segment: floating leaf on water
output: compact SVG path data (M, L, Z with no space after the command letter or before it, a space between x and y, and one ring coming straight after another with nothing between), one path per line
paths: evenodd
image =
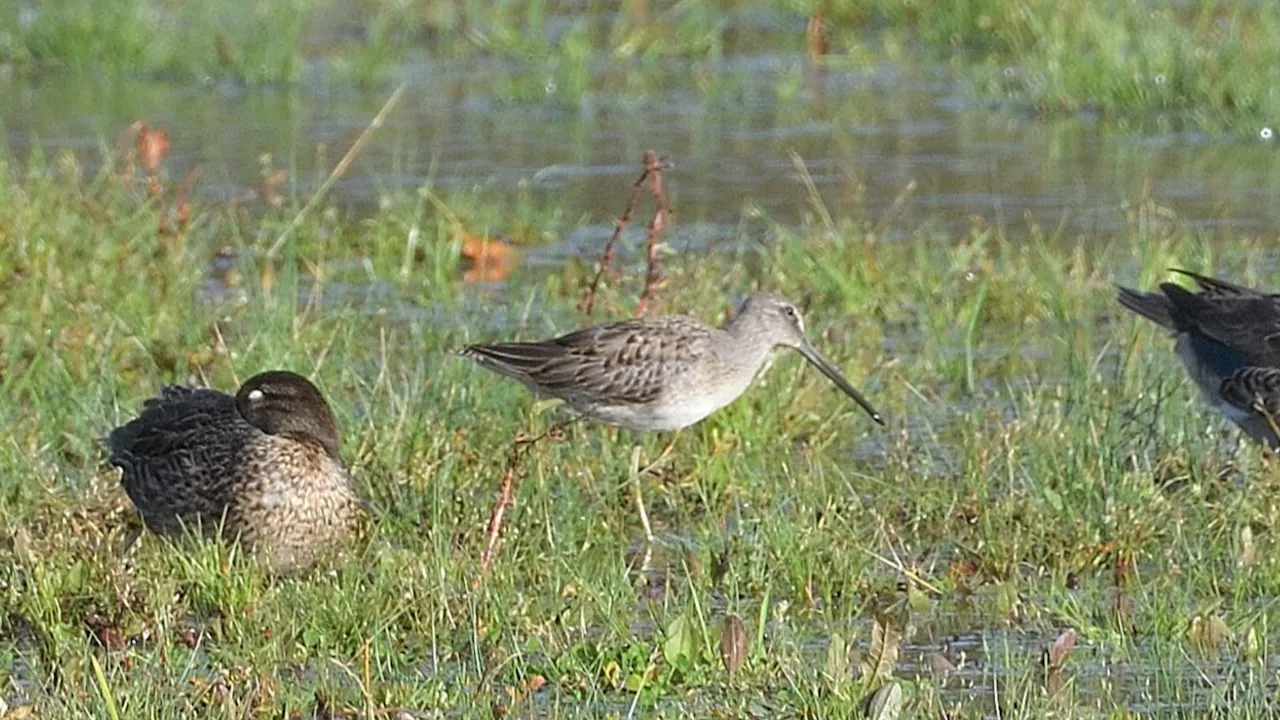
M681 614L667 626L663 648L664 658L668 664L674 667L685 669L692 665L696 654L696 643L693 630L685 615Z
M1078 633L1072 628L1067 628L1060 633L1044 654L1045 684L1050 693L1055 693L1062 687L1062 669L1068 657L1078 638Z
M1257 563L1257 548L1250 525L1244 525L1240 532L1240 547L1237 559L1237 563L1239 567L1249 567Z
M959 670L946 656L939 652L934 652L929 654L928 658L931 671L937 680L943 681Z
M872 631L870 643L867 655L862 664L862 674L868 684L891 679L899 654L902 638L902 626L892 621L885 615L875 621Z
M833 632L829 640L825 668L825 672L830 682L836 685L842 684L849 676L849 662L847 645L843 637L838 633Z
M867 715L870 720L896 720L901 714L904 703L904 694L899 684L895 682L890 682L881 687L872 695L868 704Z
M745 662L748 652L748 643L745 628L741 620L735 615L727 615L723 622L721 638L721 655L726 670L731 678L735 676Z
M1051 667L1062 667L1078 639L1078 632L1072 628L1067 628L1060 633L1051 646L1049 650L1049 663Z

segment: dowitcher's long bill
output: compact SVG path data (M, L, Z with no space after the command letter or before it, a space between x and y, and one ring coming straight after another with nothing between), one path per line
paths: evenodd
M1174 283L1161 283L1159 292L1142 292L1124 287L1118 287L1118 301L1126 308L1172 331L1176 338L1175 352L1208 401L1257 441L1276 447L1279 443L1270 410L1280 407L1280 375L1269 370L1280 367L1280 295L1267 293L1184 270L1172 270L1193 279L1200 288L1194 292Z
M864 409L877 423L884 424L881 414L807 341L800 312L790 301L768 292L752 295L722 328L712 328L691 317L676 315L649 320L631 320L587 328L546 341L468 345L461 353L494 372L519 380L540 396L558 397L578 413L607 424L635 430L674 430L696 423L742 395L779 346L794 348Z
M817 351L807 339L801 336L800 343L796 348L803 357L836 385L840 389L863 408L873 420L882 425L885 424L883 417L865 398L858 390L853 387L831 363Z

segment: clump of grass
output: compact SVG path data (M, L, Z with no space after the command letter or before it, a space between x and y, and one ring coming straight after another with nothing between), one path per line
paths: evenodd
M959 716L1078 714L1140 702L1220 706L1226 717L1257 717L1271 694L1264 665L1276 622L1277 562L1270 530L1280 494L1268 461L1200 405L1162 337L1114 307L1112 282L1145 283L1172 262L1249 280L1272 262L1265 242L1243 237L1224 243L1175 230L1150 243L1091 237L1087 253L1036 233L1014 236L978 224L964 237L891 243L864 218L832 216L819 228L776 228L775 241L734 255L672 258L665 266L664 308L718 321L733 305L725 287L767 286L804 302L813 339L868 391L892 423L882 432L797 360L781 358L744 398L679 437L673 463L642 481L661 544L650 573L637 572L640 532L626 485L632 443L652 457L667 440L575 424L566 442L540 444L524 457L501 553L481 580L486 522L514 431L539 432L554 422L521 390L451 356L464 341L572 328L588 269L516 271L501 294L462 283L452 234L433 203L394 203L365 223L333 214L194 208L189 224L164 228L161 207L110 169L89 181L63 156L50 165L0 175L0 419L0 674L11 679L5 702L37 704L42 717L229 715L399 708L483 715L537 710L572 718L638 711L699 714L719 706L737 712L848 716L889 681L919 713L958 709ZM171 544L146 536L126 561L115 550L135 521L96 440L164 383L200 380L223 388L271 366L311 374L329 397L344 431L344 450L373 509L368 528L346 555L302 577L274 578L219 543ZM750 647L731 678L718 652L726 615L739 617ZM906 613L898 662L872 662L858 652L887 658L887 606ZM1079 635L1070 659L1046 667L1041 657L1067 626ZM629 307L640 278L602 289L601 307ZM1141 681L1121 688L1105 679L1100 657L1124 662ZM951 653L952 675L915 671L925 653ZM210 280L214 256L237 269ZM294 217L291 240L269 252ZM405 252L412 226L422 253ZM965 637L961 652L940 638Z
M1256 133L1280 113L1275 92L1280 53L1272 39L1280 27L1280 11L1271 3L1237 1L1155 6L1121 0L1090 0L1067 4L1043 0L972 0L939 7L920 2L800 3L753 2L726 8L684 4L657 10L637 1L618 8L587 8L564 2L423 4L376 0L353 4L311 0L267 4L238 0L213 5L140 0L120 0L105 10L86 0L61 0L32 7L12 2L0 11L0 60L15 65L207 82L282 85L313 77L339 83L386 83L425 48L432 58L516 60L530 70L518 75L500 74L491 94L507 101L582 103L599 94L642 94L670 81L665 65L673 58L706 64L736 53L777 53L809 58L818 67L843 64L866 65L881 55L907 65L932 56L945 58L963 81L984 95L1015 106L1050 112L1098 112L1144 123L1155 116L1173 123ZM809 84L795 71L779 74L777 93L783 100ZM729 81L699 84L701 92L731 98L737 90ZM906 47L925 47L924 57Z
M857 21L875 13L892 30L909 26L931 47L958 50L954 58L963 76L988 96L1050 112L1098 112L1143 120L1155 113L1170 113L1174 122L1256 133L1280 111L1274 91L1278 77L1268 69L1276 67L1280 51L1269 41L1280 25L1280 11L1272 4L1229 1L1180 5L1155 5L1109 0L1064 4L1038 0L977 0L940 7L912 2L874 3L856 10Z

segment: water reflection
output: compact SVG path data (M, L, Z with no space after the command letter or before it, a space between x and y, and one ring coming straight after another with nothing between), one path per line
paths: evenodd
M970 215L1021 225L1027 212L1047 228L1065 220L1074 233L1110 233L1124 228L1123 204L1138 199L1149 180L1151 195L1185 222L1203 230L1259 231L1275 227L1280 174L1272 145L1257 137L1223 138L1188 132L1132 130L1088 116L1051 119L982 108L937 67L833 69L815 77L801 56L754 54L728 57L719 64L672 62L653 83L662 90L638 96L591 93L573 99L546 87L521 66L495 60L432 63L403 68L410 92L337 189L341 202L367 206L389 191L415 188L431 177L441 193L478 188L486 202L510 204L525 191L527 200L606 233L637 173L642 150L653 146L675 161L668 181L680 233L693 233L698 248L737 237L745 208L755 205L781 223L795 223L815 215L810 196L799 178L791 153L801 156L824 203L837 218L861 211L869 224L884 216L910 182L915 184L905 211L956 232L968 227ZM137 118L167 128L174 139L168 169L177 178L198 162L205 166L199 192L217 198L230 198L260 180L262 155L271 154L275 166L288 168L303 191L317 184L386 98L386 91L304 85L295 91L176 86L158 82L7 75L0 78L0 119L11 156L23 163L35 150L73 149L88 164ZM512 89L530 86L543 88L533 99Z

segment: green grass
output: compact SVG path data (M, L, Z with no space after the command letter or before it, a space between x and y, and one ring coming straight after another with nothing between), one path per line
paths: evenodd
M877 2L891 28L904 23L915 29L928 46L961 49L954 57L961 73L986 95L1048 111L1098 111L1105 114L1140 118L1163 115L1169 123L1218 128L1233 127L1251 135L1272 122L1280 103L1274 71L1280 50L1270 39L1280 26L1280 12L1274 4L1231 1L1177 4L1105 0L1066 4L1040 0L972 0L940 7L925 3Z
M576 107L598 96L646 96L670 81L671 60L688 61L684 75L715 73L716 60L765 52L799 60L806 55L806 21L820 11L830 50L819 62L853 68L944 62L977 97L1040 112L1087 112L1165 128L1188 126L1255 135L1280 115L1280 46L1271 40L1280 32L1280 11L1274 3L1239 0L1177 4L1106 0L1063 3L1050 0L970 0L942 5L914 0L751 1L713 6L703 3L620 3L508 2L410 3L397 0L259 2L240 0L211 4L142 0L57 0L38 4L10 3L0 9L0 62L16 68L187 82L283 85L302 81L375 84L395 81L426 58L520 64L528 73L496 94L513 103L558 101ZM734 98L734 83L700 81L699 93ZM805 83L784 72L777 83L782 99Z
M1274 467L1198 401L1160 332L1123 314L1113 301L1113 281L1147 287L1178 264L1265 286L1275 263L1268 241L1241 237L1221 244L1176 230L1150 237L1140 228L1078 246L1060 237L979 227L955 240L899 220L900 242L878 242L865 218L834 216L830 225L779 231L776 242L732 255L670 258L663 306L719 321L737 293L765 286L805 302L811 335L891 420L882 430L796 357L785 355L743 399L677 437L673 461L643 481L650 512L664 541L647 576L638 572L641 533L626 479L633 442L654 458L669 438L632 436L583 423L526 455L499 556L487 578L476 570L511 439L555 420L522 390L450 354L467 340L541 336L585 323L574 307L591 267L518 272L502 290L463 285L448 227L430 206L408 197L362 223L322 211L307 219L275 262L265 254L293 213L206 208L183 235L158 234L158 204L111 171L83 182L69 157L46 167L0 169L0 480L0 699L36 705L40 717L280 717L325 707L360 712L398 706L454 716L627 716L785 715L849 717L877 685L854 671L874 653L874 620L908 615L907 648L894 670L913 716L1028 717L1171 716L1215 706L1230 718L1266 717L1275 693L1269 643L1279 640L1280 555L1274 551L1280 487ZM218 543L177 548L146 535L126 562L116 552L135 519L97 441L162 384L201 378L225 390L257 371L278 366L312 375L332 402L344 432L343 449L376 513L348 555L299 578L274 578ZM1080 633L1056 694L1046 691L1040 654L1064 626ZM718 656L725 615L741 617L749 643L747 664L730 680ZM607 286L598 318L630 311L639 274ZM948 681L930 675L926 657L954 636L971 639L948 652L964 672ZM237 259L217 293L208 292L212 257L220 251ZM404 247L411 227L422 231L418 259Z

